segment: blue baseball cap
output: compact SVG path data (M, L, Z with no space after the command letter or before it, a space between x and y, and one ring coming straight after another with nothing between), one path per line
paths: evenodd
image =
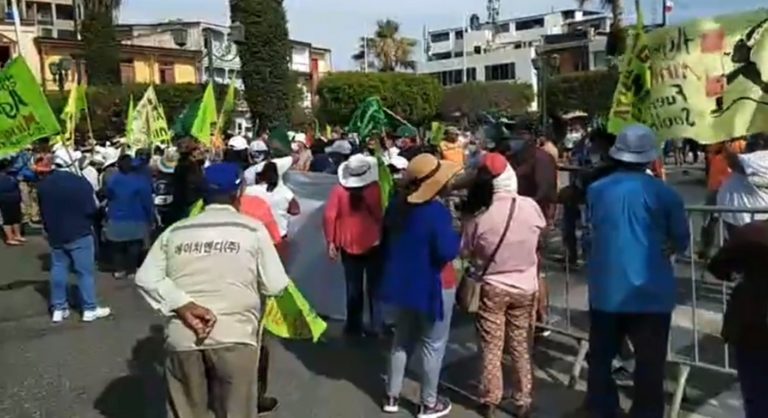
M239 190L241 182L241 175L239 166L231 163L217 163L211 165L205 169L204 173L206 182L206 190L208 195L232 194Z

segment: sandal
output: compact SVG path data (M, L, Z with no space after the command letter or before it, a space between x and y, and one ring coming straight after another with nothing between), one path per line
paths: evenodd
M16 238L16 241L23 243L26 243L27 241L28 240L24 237L20 237Z
M19 246L24 245L20 242L15 240L8 240L4 243L8 246Z

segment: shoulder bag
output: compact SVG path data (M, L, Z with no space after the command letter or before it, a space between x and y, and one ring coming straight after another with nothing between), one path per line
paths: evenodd
M517 199L513 198L511 202L505 226L499 240L479 275L474 274L470 269L465 270L464 274L459 284L457 291L457 302L460 308L469 313L475 313L478 311L480 302L481 280L487 274L490 267L494 261L501 246L505 239L515 212Z

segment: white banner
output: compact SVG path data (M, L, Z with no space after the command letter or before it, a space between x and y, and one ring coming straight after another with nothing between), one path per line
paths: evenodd
M285 174L284 182L295 194L301 208L301 214L291 219L289 226L289 248L286 264L286 270L310 304L320 315L342 320L346 317L346 287L341 263L332 261L327 257L327 247L323 231L323 216L327 199L331 190L338 182L337 176L327 174L289 171Z

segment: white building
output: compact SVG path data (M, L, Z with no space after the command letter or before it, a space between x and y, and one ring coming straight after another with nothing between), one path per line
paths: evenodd
M488 23L482 23L476 15L469 19L466 28L458 27L427 31L424 41L425 47L424 59L418 64L418 72L434 75L444 87L461 84L467 81L503 81L529 83L537 88L537 74L532 61L539 54L558 54L559 67L552 70L557 73L591 70L605 65L605 42L611 20L609 16L600 12L577 9L570 9L538 15L500 20L495 27Z

